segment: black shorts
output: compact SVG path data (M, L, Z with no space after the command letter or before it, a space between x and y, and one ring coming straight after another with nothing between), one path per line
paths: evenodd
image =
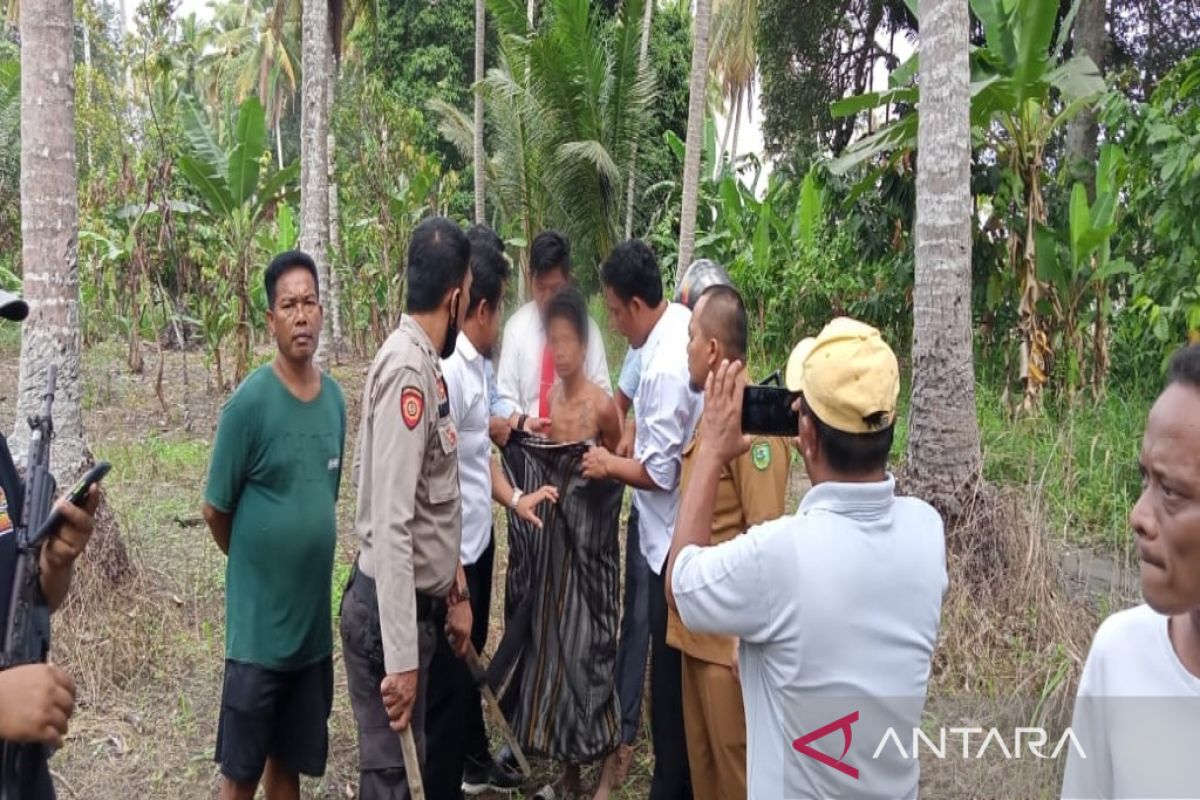
M268 756L280 763L288 772L315 777L324 775L328 751L328 720L332 709L333 669L331 656L298 670L283 672L234 661L226 661L215 757L223 775L236 783L257 784L263 774Z

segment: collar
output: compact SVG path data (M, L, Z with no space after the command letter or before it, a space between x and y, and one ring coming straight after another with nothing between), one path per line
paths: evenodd
M405 331L422 350L434 361L438 361L438 357L435 351L431 340L423 327L419 324L409 314L404 314L401 319L400 330Z
M681 309L685 307L673 302L668 302L667 307L649 334L640 351L643 365L653 356L660 341L666 334L667 329L671 323L674 314L678 313L677 308Z
M803 498L797 511L797 515L816 510L821 510L858 519L869 519L879 517L889 510L895 499L895 477L889 472L886 479L880 482L852 483L829 481L813 486Z
M481 357L478 351L465 333L461 331L458 334L456 346L456 350L463 358L467 363L473 363Z

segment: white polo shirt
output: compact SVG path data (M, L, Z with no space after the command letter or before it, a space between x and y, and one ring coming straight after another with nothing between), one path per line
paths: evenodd
M1144 604L1109 616L1097 630L1081 677L1071 726L1081 748L1066 747L1067 764L1061 797L1072 800L1088 798L1172 798L1195 797L1200 790L1200 761L1196 754L1200 743L1200 677L1189 672L1174 649L1169 632L1170 619Z
M796 514L757 526L725 543L709 547L686 547L677 556L671 586L681 619L691 632L735 635L741 638L739 663L746 717L749 798L915 798L919 776L918 761L893 757L894 749L872 759L878 736L868 732L875 705L894 701L903 718L887 720L900 731L919 726L947 582L943 522L935 510L921 500L894 495L894 478L878 483L820 483L805 496ZM843 757L859 773L856 779L795 749L794 741L853 713L862 713L853 723L853 749ZM843 753L841 731L835 730L810 745L835 760Z
M670 303L639 351L641 373L633 399L636 428L635 457L645 468L658 490L633 490L633 502L638 512L640 551L655 574L660 574L669 552L677 512L683 449L690 439L703 406L703 395L691 391L687 357L688 329L691 311L681 304Z
M489 436L489 397L486 374L486 362L464 333L459 332L455 352L442 362L443 375L446 382L450 413L458 432L458 455L463 527L460 552L463 565L474 564L486 549L491 539L492 525L492 488L490 470L491 442Z
M516 405L522 413L536 417L539 413L541 384L545 339L541 316L534 303L530 301L516 311L505 325L497 374L497 382L500 395ZM608 371L603 337L596 323L589 316L585 372L589 380L600 386L611 395L611 378Z

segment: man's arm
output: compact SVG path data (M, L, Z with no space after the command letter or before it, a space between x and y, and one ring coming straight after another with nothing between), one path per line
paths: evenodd
M45 543L41 550L39 568L42 593L51 611L57 610L65 599L69 589L75 562L85 549L94 528L94 517L99 501L99 486L92 485L83 508L79 507L63 498L59 499L56 506L63 515L63 524Z
M606 396L597 394L597 398L599 402L598 425L600 441L604 447L615 452L621 446L622 432L621 418L615 402Z
M244 402L244 395L236 392L225 405L218 423L205 491L202 514L217 545L224 555L228 555L231 544L232 519L248 471L256 426L253 403Z
M519 517L540 530L543 526L542 519L536 515L536 508L543 502L557 503L559 496L557 488L549 485L543 486L535 491L523 494L514 510L512 501L515 494L515 490L498 464L494 460L490 462L492 485L492 500L506 507L513 510Z
M749 451L737 459L731 466L731 472L745 523L749 527L780 517L785 513L788 472L788 450L782 440L757 437L751 441Z
M232 522L232 514L218 510L209 503L205 502L202 509L202 514L214 541L223 554L228 555L230 543Z
M590 381L601 387L607 395L612 396L612 380L608 368L603 336L597 324L589 315L588 319L589 335L585 366L586 373Z

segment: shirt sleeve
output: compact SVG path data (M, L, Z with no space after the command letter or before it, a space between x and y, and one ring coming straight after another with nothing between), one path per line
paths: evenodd
M684 380L674 375L658 373L642 377L647 383L638 394L645 399L636 422L637 426L636 448L638 460L642 463L651 479L663 491L672 491L678 484L681 470L682 452L691 432L693 401L690 389Z
M1084 800L1088 798L1107 798L1115 796L1112 756L1103 711L1110 698L1106 697L1102 679L1104 654L1103 638L1104 630L1103 625L1096 636L1082 673L1073 712L1071 727L1087 757L1082 759L1074 747L1067 746L1067 762L1062 787L1062 800Z
M586 369L589 380L604 389L607 394L612 395L612 382L608 367L603 335L594 320L588 317L589 333Z
M515 404L502 396L497 387L495 372L491 360L485 360L485 380L487 385L489 412L490 416L509 418L516 412Z
M252 455L257 427L254 423L255 404L244 401L245 395L236 391L223 408L218 423L204 496L204 501L219 512L233 515L252 463Z
M628 398L632 399L636 394L641 374L641 368L640 351L632 348L627 351L618 380L618 388Z
M758 438L752 442L751 449L735 462L732 471L735 486L747 528L781 517L785 512L788 469L788 454L785 446L777 439Z
M671 583L677 610L686 628L693 633L734 635L751 642L762 642L769 639L772 625L769 587L763 567L764 552L762 546L766 529L761 527L722 544L706 547L691 545L682 549L676 558Z
M412 524L414 518L416 491L424 459L431 415L430 403L436 403L436 397L430 397L425 382L415 368L401 367L382 377L372 407L374 436L366 446L372 447L370 490L371 527L376 555L374 563L386 671L390 674L415 670L419 666L413 557ZM409 425L414 410L418 418L415 425Z
M499 362L496 375L496 382L500 396L511 404L524 411L522 404L520 392L519 367L519 332L514 329L520 324L521 317L515 315L506 326L503 335Z

